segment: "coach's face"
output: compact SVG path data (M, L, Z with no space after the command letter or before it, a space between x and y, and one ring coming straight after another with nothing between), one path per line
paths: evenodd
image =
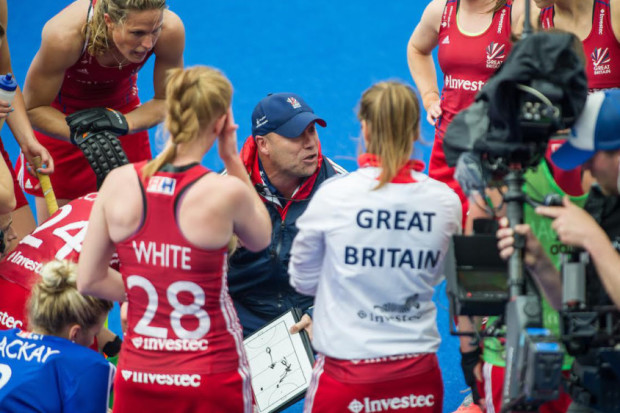
M594 156L583 165L583 168L590 171L593 177L597 182L604 195L619 195L618 181L620 162L620 149L616 150L610 151L597 151Z

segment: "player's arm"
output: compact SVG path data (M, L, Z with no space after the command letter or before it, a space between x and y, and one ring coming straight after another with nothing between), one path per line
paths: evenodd
M7 214L11 212L15 208L16 202L14 192L14 188L13 179L9 169L3 157L0 155L0 214Z
M108 266L115 249L114 243L110 238L106 216L106 208L107 200L111 198L113 189L121 186L126 179L122 172L118 173L120 169L128 169L121 167L112 171L105 180L94 204L89 219L88 229L83 243L78 265L77 287L81 293L123 303L126 299L125 289L121 274Z
M441 16L447 0L433 0L426 8L419 23L413 32L409 40L407 50L407 58L410 71L413 79L421 96L423 105L428 114L427 119L434 124L434 120L440 116L441 112L439 108L439 91L435 66L431 52L438 46L439 28L441 21Z
M83 40L77 24L70 24L71 20L79 18L85 19L85 11L78 10L76 6L79 1L67 7L67 8L47 22L43 29L41 45L31 64L26 77L23 93L27 111L33 127L37 130L61 140L69 141L70 132L65 120L65 114L50 106L59 92L64 79L65 71L75 63L80 57L83 45Z
M183 67L183 54L185 42L185 30L181 19L175 14L168 10L164 10L164 21L161 35L156 44L154 50L155 59L153 76L154 90L155 94L153 98L126 115L127 122L129 126L129 133L133 133L150 128L163 121L165 114L165 95L166 75L168 70L172 68Z
M612 27L616 39L620 42L620 0L610 0L611 19Z
M292 287L301 294L315 296L317 289L320 275L322 271L325 252L324 227L326 218L330 208L326 205L327 201L320 190L319 190L312 199L304 212L297 220L296 224L299 230L293 242L291 249L288 272L290 276L289 281Z
M242 162L237 149L237 133L238 125L234 122L233 109L229 108L226 114L215 122L215 132L218 137L218 154L223 161L228 175L221 178L235 178L226 188L230 197L230 209L233 215L233 231L246 249L256 252L265 249L271 241L272 222L264 204L258 195L251 182L245 167Z
M512 15L512 32L515 36L520 37L523 31L525 19L528 17L525 13L525 2L529 1L531 10L529 18L534 32L538 31L540 28L540 24L539 17L541 9L537 7L536 3L532 0L520 0L513 2Z
M46 149L39 143L35 136L27 114L21 89L18 86L13 101L10 107L4 105L0 101L0 112L10 114L7 118L7 123L25 156L28 162L33 163L33 157L40 156L45 167L40 170L44 173L52 173L54 169L54 165L53 160ZM13 73L11 63L8 39L5 34L0 49L0 74ZM0 0L0 22L8 32L8 13L6 0Z

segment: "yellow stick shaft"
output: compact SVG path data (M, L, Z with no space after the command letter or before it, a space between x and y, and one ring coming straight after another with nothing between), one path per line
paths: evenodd
M39 173L38 170L42 164L41 157L37 156L33 158L33 160L37 177L39 180L44 197L46 201L47 207L50 215L54 214L58 210L58 206L54 191L53 190L49 176L44 174Z

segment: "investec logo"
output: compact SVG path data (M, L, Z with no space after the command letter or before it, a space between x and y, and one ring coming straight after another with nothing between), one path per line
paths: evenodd
M485 82L483 81L473 81L456 78L450 75L446 75L444 81L444 87L455 89L460 89L464 90L477 92L481 89Z
M367 397L363 399L363 403L355 399L349 403L348 408L352 413L368 413L389 411L412 408L417 408L430 407L434 406L434 395L431 394L418 396L411 394L407 396L372 400Z
M160 374L125 370L121 370L122 377L126 381L131 381L135 383L152 384L157 384L166 386L189 387L199 387L201 383L201 378L199 374Z
M204 339L197 340L193 339L170 339L147 337L138 336L131 339L131 343L138 349L150 351L175 351L182 352L205 351L208 347L208 341Z

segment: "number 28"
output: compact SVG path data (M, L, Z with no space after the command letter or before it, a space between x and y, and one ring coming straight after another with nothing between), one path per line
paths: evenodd
M170 314L170 322L172 329L177 336L182 339L202 339L210 329L210 318L207 313L202 307L205 305L205 294L202 288L198 284L188 281L176 281L167 288L166 297L173 310ZM161 327L151 326L150 323L157 312L159 301L158 295L156 290L152 283L147 279L139 275L132 275L127 278L127 287L130 289L135 287L143 289L148 294L148 303L145 312L134 328L135 332L142 335L159 338L167 338L168 332L167 328ZM188 330L183 327L180 320L184 316L195 316L198 320L198 327L194 330ZM188 292L193 295L194 300L191 304L187 305L180 303L177 296L182 292Z

